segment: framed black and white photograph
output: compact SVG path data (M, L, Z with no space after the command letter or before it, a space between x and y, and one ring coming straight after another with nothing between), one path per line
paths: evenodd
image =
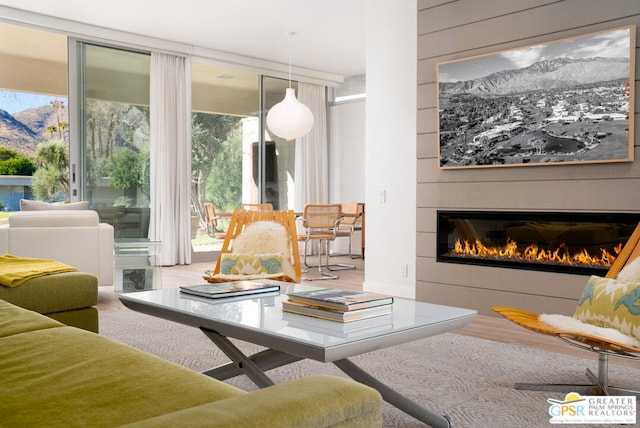
M633 107L635 48L635 26L628 26L577 37L437 64L439 164L441 169L456 168L546 165L580 163L633 162Z

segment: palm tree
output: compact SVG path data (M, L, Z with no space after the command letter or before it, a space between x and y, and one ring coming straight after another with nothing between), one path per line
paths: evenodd
M52 138L54 133L58 131L58 129L55 125L51 125L46 128L46 132L49 133L50 138Z
M64 102L63 102L59 100L55 100L50 102L51 107L54 108L56 115L56 122L58 125L57 131L60 139L63 139L61 131L60 109L64 109Z
M62 138L65 143L66 141L65 132L64 132L68 127L68 123L64 122L59 122L58 125L59 130L62 131Z

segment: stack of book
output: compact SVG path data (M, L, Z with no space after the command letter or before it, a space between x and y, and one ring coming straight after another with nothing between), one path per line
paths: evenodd
M391 313L393 309L393 297L374 293L346 291L326 288L308 291L294 292L288 293L288 300L283 302L283 311L293 313L342 322L348 322L386 315Z

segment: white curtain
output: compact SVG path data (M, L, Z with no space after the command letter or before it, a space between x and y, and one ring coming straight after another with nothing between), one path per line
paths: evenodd
M153 52L151 58L150 83L150 170L151 214L149 233L149 239L161 241L160 265L191 264L190 221L191 144L190 107L190 63L187 58Z
M326 92L325 87L308 83L298 82L298 100L310 108L314 117L314 125L309 134L296 140L295 161L295 187L294 210L301 213L306 203L328 203L329 196L328 163L327 118Z

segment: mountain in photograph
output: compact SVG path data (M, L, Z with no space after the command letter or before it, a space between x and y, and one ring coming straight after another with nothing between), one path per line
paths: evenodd
M538 90L561 89L581 85L629 78L629 60L622 58L610 58L595 57L581 59L559 58L537 62L525 68L500 71L484 77L460 82L444 82L439 84L440 96L467 94L483 97L502 96Z
M59 134L56 132L52 134L47 131L48 127L53 126L57 127L58 121L68 123L68 116L65 108L59 111L59 120L54 108L50 106L42 106L28 109L12 115L4 110L0 109L0 147L4 147L25 155L30 157L35 155L37 145L52 138L59 138ZM68 139L68 129L64 138Z

